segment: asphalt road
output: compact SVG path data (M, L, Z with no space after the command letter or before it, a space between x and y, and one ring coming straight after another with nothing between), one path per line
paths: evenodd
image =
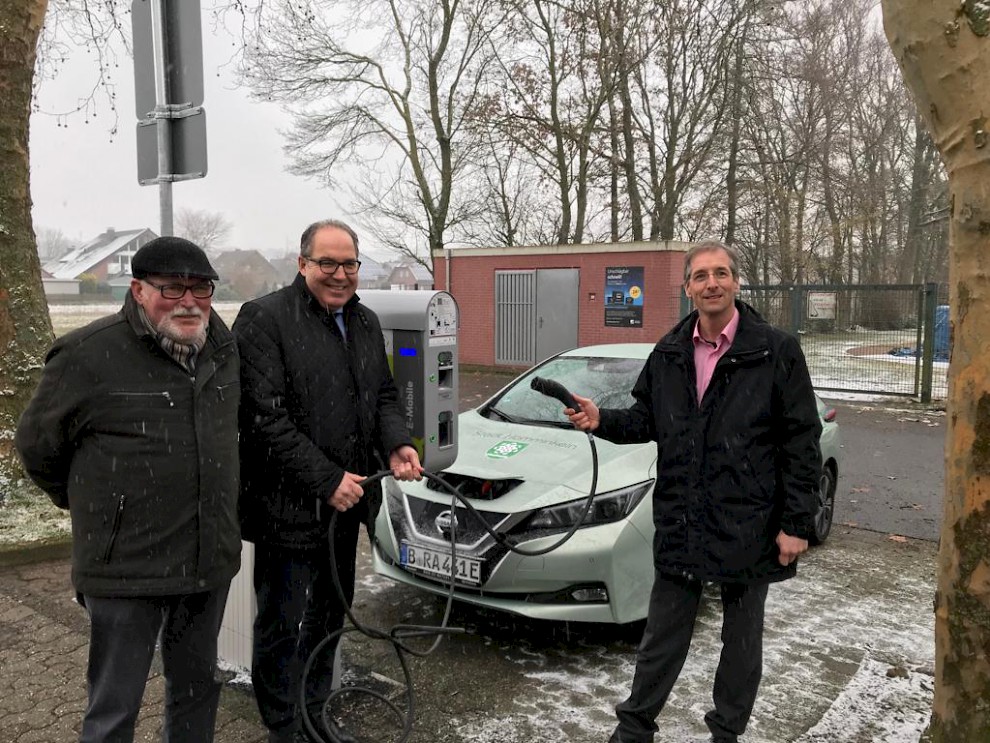
M862 404L829 400L836 409L843 445L843 457L836 497L835 522L884 533L937 542L942 516L944 481L944 450L947 420L944 411L927 410L896 402Z

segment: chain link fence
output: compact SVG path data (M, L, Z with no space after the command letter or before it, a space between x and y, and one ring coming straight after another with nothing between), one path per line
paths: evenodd
M946 399L949 350L948 305L939 302L947 293L945 288L932 283L920 285L742 285L738 297L756 308L768 322L796 334L800 339L816 389L823 391L859 393L916 398L924 403Z

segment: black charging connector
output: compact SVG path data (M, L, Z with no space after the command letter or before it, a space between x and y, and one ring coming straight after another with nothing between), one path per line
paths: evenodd
M531 381L530 388L542 394L556 399L562 403L566 408L570 408L576 411L580 411L581 407L576 401L573 396L563 385L556 381L536 376Z

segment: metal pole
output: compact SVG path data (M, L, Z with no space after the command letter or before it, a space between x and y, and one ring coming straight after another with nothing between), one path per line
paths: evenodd
M448 248L444 248L445 256L445 290L452 295L453 295L450 283L451 281L451 271L452 249Z
M158 149L158 177L160 212L160 232L163 237L173 235L172 201L172 168L170 104L169 99L167 45L167 32L165 18L165 0L151 0L151 13L155 78L156 102L155 112Z
M937 285L933 283L926 283L924 288L925 300L925 327L923 347L923 363L921 395L921 402L927 404L931 402L932 397L935 327L937 299Z

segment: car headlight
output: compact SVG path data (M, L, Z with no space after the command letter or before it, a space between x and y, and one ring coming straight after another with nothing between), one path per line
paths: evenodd
M615 522L629 515L653 486L653 479L629 487L597 495L593 498L591 507L582 522L582 526L591 526ZM535 511L522 525L522 530L551 529L569 529L580 519L587 503L587 497Z

